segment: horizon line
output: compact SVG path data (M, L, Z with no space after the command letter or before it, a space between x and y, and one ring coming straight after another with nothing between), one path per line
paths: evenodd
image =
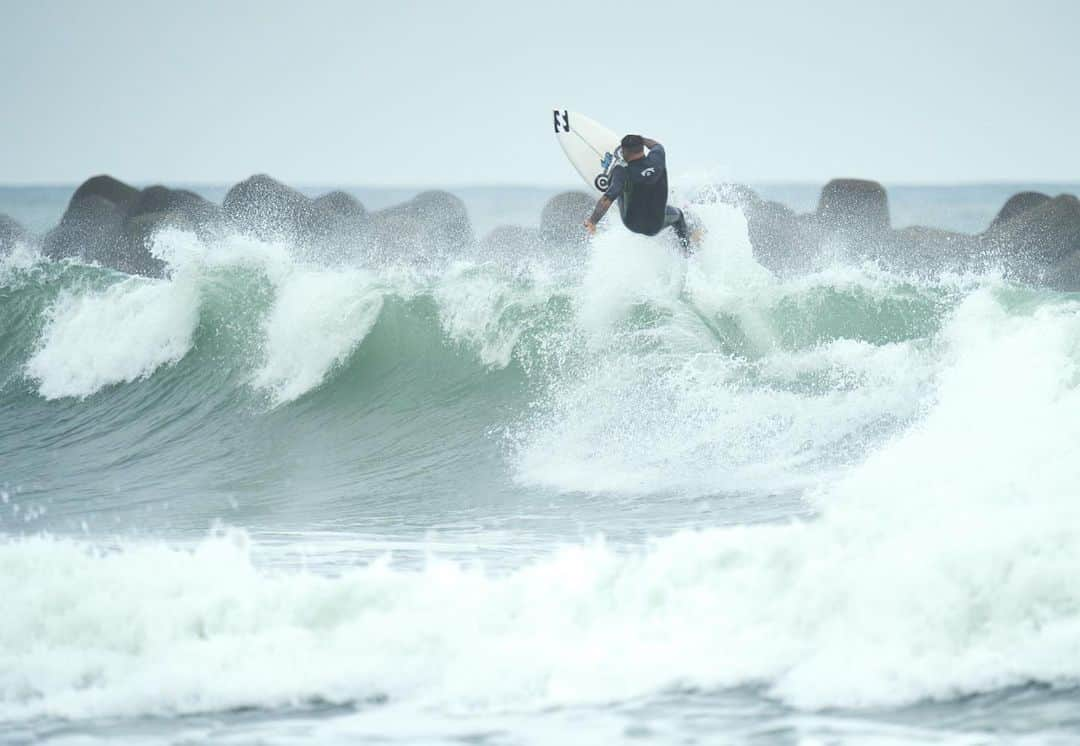
M842 176L823 180L809 179L790 179L728 180L714 182L718 184L741 184L749 186L787 186L818 187L836 179L854 179L877 182L886 187L909 187L942 188L959 187L1040 185L1057 186L1080 186L1080 175L1073 180L1036 178L1026 179L1008 179L920 181L912 180L893 181L852 176ZM532 189L541 190L562 189L567 190L584 189L582 184L550 183L491 182L406 184L380 183L357 183L326 181L306 181L288 182L274 179L285 185L296 188L328 188L382 190L485 189ZM135 186L172 185L200 187L231 187L240 182L201 180L156 180L133 179L127 183ZM6 189L29 188L66 188L77 187L94 176L110 174L95 174L78 181L1 181L0 188Z

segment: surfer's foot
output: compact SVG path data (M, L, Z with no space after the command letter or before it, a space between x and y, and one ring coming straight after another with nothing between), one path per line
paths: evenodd
M678 238L681 250L685 257L692 254L697 245L694 234L689 228L684 214L680 211L679 219L672 226Z

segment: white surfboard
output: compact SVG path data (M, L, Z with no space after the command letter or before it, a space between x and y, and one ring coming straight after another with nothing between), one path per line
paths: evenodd
M589 186L601 193L605 191L609 185L611 169L621 160L618 151L621 138L608 128L579 113L562 109L554 109L553 114L555 134L564 152L574 167Z

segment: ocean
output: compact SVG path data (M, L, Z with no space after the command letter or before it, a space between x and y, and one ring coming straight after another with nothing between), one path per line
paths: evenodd
M300 247L232 235L210 245L178 229L158 234L153 251L171 266L168 279L132 277L72 260L49 263L23 247L0 261L0 743L769 744L1068 744L1080 739L1080 296L1007 283L1000 272L914 277L841 261L809 275L779 280L754 260L741 211L719 203L695 208L707 234L700 252L684 260L668 238L647 239L611 225L584 248L527 256L460 256L428 261L313 265ZM1080 184L889 188L893 224L982 231L1010 194L1026 189L1079 192ZM479 236L499 224L535 225L553 188L459 188ZM74 187L0 187L0 210L39 234L57 222ZM821 185L761 185L759 193L803 211L813 208ZM401 202L417 190L350 189L371 209ZM196 187L219 202L226 187Z

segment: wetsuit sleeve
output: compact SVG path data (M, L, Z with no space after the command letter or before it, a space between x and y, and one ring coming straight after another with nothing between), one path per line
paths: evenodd
M617 166L612 169L609 187L605 192L604 196L613 201L617 200L622 194L625 177L625 168L621 166Z
M650 165L662 168L666 168L666 153L663 147L660 143L656 143L654 147L650 148L649 154L646 159Z

